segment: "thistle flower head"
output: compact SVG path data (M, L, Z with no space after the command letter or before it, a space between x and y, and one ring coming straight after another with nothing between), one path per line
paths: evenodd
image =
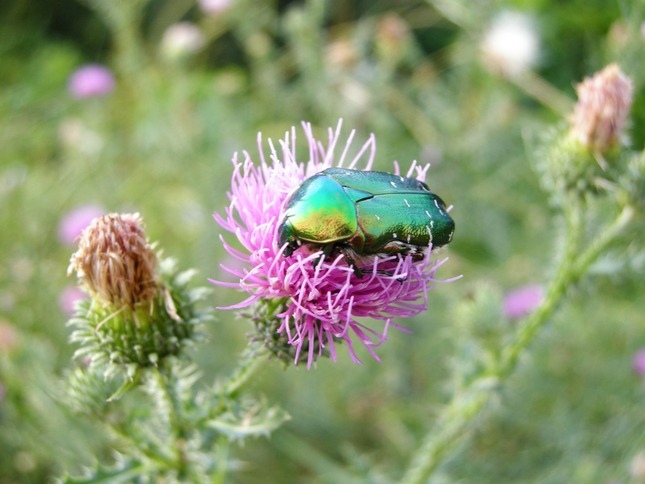
M113 91L115 86L115 80L113 74L107 67L97 64L89 64L81 67L72 73L68 82L68 89L70 93L74 98L81 99L102 96L106 95Z
M631 81L620 69L616 64L611 64L590 78L586 78L583 82L576 86L578 101L571 119L571 131L574 137L584 146L595 152L603 152L615 145L621 140L625 123L631 107L632 102L633 86Z
M158 260L152 245L148 243L140 216L136 214L111 214L95 219L81 234L78 251L72 255L68 273L75 271L81 284L91 296L91 300L82 301L76 305L76 312L69 324L75 328L71 336L72 342L81 343L75 356L89 359L99 372L108 376L116 375L125 367L130 378L141 368L160 365L165 357L180 355L185 347L193 344L201 335L196 329L210 315L196 309L196 303L204 294L203 289L189 289L188 284L195 271L178 272L172 259Z
M94 205L86 205L74 209L66 214L59 223L58 232L59 240L68 245L74 245L84 229L96 218L101 216L106 212L100 206Z
M138 214L116 214L112 213L95 219L83 232L80 238L78 250L72 256L68 272L76 271L78 277L95 299L116 307L127 306L131 308L151 301L159 290L156 274L157 258L145 235L142 222Z
M75 313L77 302L87 299L87 293L77 286L66 286L61 292L58 299L59 307L66 315L71 316Z
M529 314L542 304L544 297L544 291L541 285L531 284L513 290L507 293L504 298L503 305L503 311L507 318L512 319L516 319L521 318Z
M640 349L633 355L632 366L634 372L640 376L645 376L645 349Z
M294 126L276 145L272 140L267 140L268 152L265 156L265 141L258 135L259 162L255 163L247 151L240 160L236 154L233 159L234 171L229 195L230 203L224 214L215 214L215 219L222 228L235 235L243 248L239 250L221 238L227 252L241 263L242 268L221 267L240 281L232 283L212 280L217 285L239 288L249 295L243 302L222 309L237 309L256 305L271 307L256 310L257 315L269 315L273 320L261 325L260 331L275 330L284 344L274 341L270 344L284 354L286 346L294 348L290 355L296 363L305 359L309 367L319 355L326 354L336 360L336 343L345 342L353 361L360 363L353 344L358 340L377 361L374 349L385 341L389 327L401 328L392 321L395 317L415 316L427 308L427 291L434 286L436 269L446 260L434 261L429 249L422 260L413 261L411 256L398 255L370 258L371 267L364 270L363 277L358 277L341 255L329 255L302 247L287 258L278 242L278 229L287 199L308 177L333 166L370 171L375 157L375 139L373 135L356 151L352 152L353 130L345 142L340 139L340 121L335 129L329 129L327 142L315 138L310 124L302 123L306 145L304 162L296 146L296 130ZM423 181L427 169L413 165L407 174ZM374 330L363 318L372 318L383 322L383 330Z

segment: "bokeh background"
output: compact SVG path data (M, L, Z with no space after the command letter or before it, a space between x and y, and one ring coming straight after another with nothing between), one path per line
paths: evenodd
M566 120L575 99L575 83L615 61L634 81L635 100L629 132L632 147L640 151L645 140L645 101L641 93L645 71L645 5L641 0L389 1L114 0L70 1L4 0L0 26L0 482L41 482L112 456L109 437L98 423L75 417L63 403L62 377L73 352L66 323L75 280L65 275L73 246L61 224L85 212L138 211L145 220L149 236L185 268L199 268L198 284L223 276L218 264L226 260L211 213L225 209L234 151L256 152L256 132L277 139L302 120L311 121L320 137L343 117L345 134L356 128L359 140L374 132L377 142L377 169L390 170L395 159L405 168L414 160L432 165L427 181L454 209L457 231L440 276L464 278L433 290L427 313L400 323L414 331L413 336L394 331L379 352L382 364L361 353L363 365L354 365L341 349L338 363L322 360L311 370L269 362L249 390L284 408L293 419L268 438L248 441L234 449L239 468L230 482L362 482L368 470L384 482L401 473L447 397L451 368L469 361L459 342L465 319L504 320L503 295L522 286L545 284L558 251L555 234L558 224L536 173L541 135ZM440 471L439 482L643 482L645 474L645 382L632 358L645 343L642 234L636 234L626 259L607 253L586 283L571 290L567 302L532 347L531 352L474 433ZM220 312L207 328L208 340L192 353L208 384L233 368L252 327L233 312ZM114 80L85 95L74 90L69 78L85 64L102 64ZM217 287L205 304L213 307L241 301L243 294Z

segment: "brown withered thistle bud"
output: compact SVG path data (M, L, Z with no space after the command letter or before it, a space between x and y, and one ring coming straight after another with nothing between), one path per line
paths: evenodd
M80 346L75 355L77 359L91 361L95 372L109 379L118 375L125 375L128 381L133 381L137 372L145 368L159 366L167 357L180 355L185 347L190 346L201 337L197 327L210 317L208 313L197 309L196 304L205 294L203 288L189 289L188 284L194 271L179 272L173 259L158 259L153 246L147 241L142 220L138 214L117 214L113 213L94 219L81 235L78 250L71 257L68 273L75 273L92 298L77 305L76 311L69 324L73 329L70 340Z
M612 64L576 86L576 90L579 98L571 119L571 131L574 137L584 146L594 152L602 153L619 143L623 135L624 126L632 104L633 85L631 81L620 69L616 64Z
M161 289L156 275L157 267L157 259L152 246L148 243L139 214L121 214L111 213L95 219L81 234L78 250L71 257L68 273L76 272L79 279L86 287L94 299L118 307L126 306L130 308L151 302Z

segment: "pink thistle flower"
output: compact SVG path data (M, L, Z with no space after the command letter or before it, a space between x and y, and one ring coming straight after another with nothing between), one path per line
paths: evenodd
M393 318L414 316L424 311L428 303L427 293L438 282L447 282L435 278L436 270L448 259L434 260L429 249L422 261L413 261L411 256L373 257L372 269L363 269L364 276L359 278L341 256L327 257L320 252L309 253L304 246L288 257L282 256L285 248L278 246L278 229L286 200L306 179L331 166L368 170L372 168L376 148L373 134L354 155L350 154L355 131L351 132L344 144L340 138L342 120L335 129L329 128L327 143L316 138L309 123L302 124L307 146L307 161L298 161L296 145L296 128L292 127L276 145L271 139L267 140L269 156L264 155L265 141L258 135L259 164L255 164L250 154L244 150L242 161L236 153L233 159L234 170L229 194L230 204L223 215L216 213L213 217L223 229L235 235L244 250L238 250L220 238L227 252L242 264L242 268L221 267L237 278L239 282L210 281L220 286L238 288L249 294L241 303L219 309L243 309L259 302L279 309L273 313L276 331L293 350L295 364L306 356L308 368L325 351L335 362L337 342L346 342L352 361L360 363L354 347L355 340L360 341L375 360L380 361L374 350L387 339L387 332L390 327L409 332L393 322ZM414 163L407 174L424 180L428 166L421 168ZM362 318L370 318L384 322L381 330L372 329ZM394 172L399 175L399 167L395 163Z
M74 71L70 77L68 83L68 89L70 93L74 98L81 99L106 95L113 91L115 84L115 80L113 74L108 68L98 64L88 64Z
M540 285L534 284L530 284L511 291L507 293L504 299L503 306L504 313L508 319L519 319L533 312L542 302L544 298L544 290Z
M88 295L81 289L77 286L66 286L62 291L59 296L58 302L61 309L65 314L71 317L76 312L76 306L77 302L82 300L87 299Z
M645 349L640 349L634 354L632 362L632 367L635 373L641 376L645 376Z
M104 209L96 205L85 205L74 209L67 213L62 219L59 224L58 231L59 240L66 245L75 245L83 230L96 218L100 217L105 213Z

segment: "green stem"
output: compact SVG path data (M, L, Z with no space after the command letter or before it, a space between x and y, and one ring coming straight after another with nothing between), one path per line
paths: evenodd
M242 386L249 381L259 368L266 357L266 351L262 343L250 343L248 347L243 351L241 361L228 380L218 392L219 400L218 404L213 406L205 419L201 421L199 425L203 425L205 421L210 420L225 412L229 407L231 399L233 399ZM225 482L228 469L227 466L230 440L222 436L216 444L217 460L218 464L211 477L211 482L215 484L221 484Z
M224 388L224 394L229 397L234 396L238 391L255 373L261 366L267 355L266 351L262 343L252 342L245 350L242 354L241 361L229 379Z
M566 118L573 108L573 101L559 90L542 78L533 72L529 71L517 76L510 76L509 80L539 102Z
M565 249L544 301L519 330L513 342L503 350L496 368L491 372L476 379L462 391L454 395L440 417L437 427L428 433L401 481L407 484L413 484L425 482L442 462L442 458L464 440L464 436L472 427L475 420L485 408L497 391L502 383L512 375L517 366L519 358L553 314L569 287L582 277L597 258L616 238L628 224L634 213L633 207L625 207L611 225L597 236L584 252L580 253L580 244L583 233L583 207L580 201L572 200L565 212L567 227Z
M582 220L582 208L576 200L572 200L567 206L565 213L567 228L565 249L556 273L547 292L543 302L528 318L525 323L519 330L514 342L504 349L501 356L497 374L499 378L505 378L513 372L517 364L519 357L528 346L540 329L553 313L568 288L577 278L577 271L573 270L576 265L576 257L579 252L580 242L583 227Z
M169 387L168 378L158 367L153 372L156 383L161 393L164 403L164 405L167 409L168 429L168 433L173 455L173 463L165 463L170 467L176 470L180 478L186 476L188 459L186 458L184 445L184 427L181 418L177 400Z
M626 205L611 225L601 232L597 238L593 242L578 258L575 269L575 275L580 279L588 269L591 264L598 258L626 227L631 221L636 213L634 207L630 205Z
M215 389L216 404L210 407L209 412L200 419L197 425L202 425L206 422L217 417L227 410L231 399L234 399L241 387L252 378L252 377L261 366L261 364L266 356L266 351L261 343L250 343L248 347L243 351L240 363L235 369L228 380Z

